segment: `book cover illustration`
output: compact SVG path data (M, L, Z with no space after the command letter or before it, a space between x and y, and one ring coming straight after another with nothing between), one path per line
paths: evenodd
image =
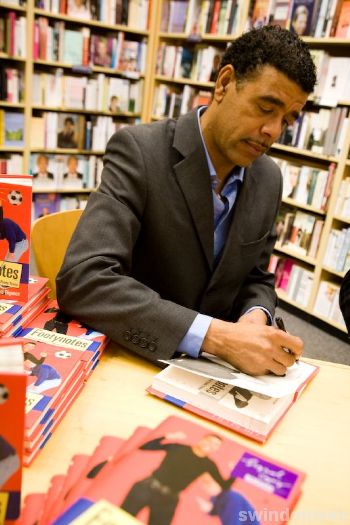
M31 212L32 190L32 181L30 176L20 175L9 175L0 177L0 298L4 300L14 300L20 302L26 302L28 298L29 267L30 251Z
M188 420L173 416L167 419L151 432L140 446L127 455L117 460L113 469L107 469L97 476L88 491L75 505L75 510L86 507L103 499L120 507L142 522L163 525L184 525L190 523L199 523L203 525L222 523L230 516L230 524L245 520L254 525L267 525L268 509L273 509L277 518L275 524L285 522L300 495L301 485L305 476L301 471L265 456ZM70 523L63 516L53 523L59 525Z
M11 112L5 111L4 120L4 146L17 147L24 147L24 113Z
M59 403L66 391L72 387L78 377L83 381L94 365L106 343L107 339L104 335L89 328L72 319L59 310L56 301L51 301L42 312L31 321L30 325L16 332L16 336L22 337L26 340L24 347L25 368L28 375L26 409L26 434L30 435L55 403ZM76 385L75 391L80 385Z
M4 335L9 327L14 325L21 320L24 314L35 306L37 301L38 301L46 296L48 292L47 286L48 278L30 276L28 284L28 299L26 303L22 303L17 301L0 301L0 334Z
M60 113L58 117L57 147L64 149L82 149L84 142L84 132L85 122L84 117L73 114Z
M22 351L21 342L2 339L0 346L0 419L1 423L0 438L0 524L7 520L13 520L18 517L20 508L21 484L22 474L21 470L23 450L25 394L26 377L24 373L10 366L14 352L19 354L22 360Z
M164 400L242 434L260 442L265 442L281 419L296 400L303 388L317 372L318 368L303 362L294 365L294 370L288 369L286 376L282 378L267 376L251 377L229 366L223 365L221 359L208 359L204 356L198 359L186 358L173 359L165 362L171 365L156 375L153 380L148 392Z

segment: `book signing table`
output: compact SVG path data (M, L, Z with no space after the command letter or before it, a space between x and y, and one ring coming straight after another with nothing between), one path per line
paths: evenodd
M306 476L301 496L289 521L290 525L350 525L350 501L349 484L350 462L349 442L350 434L350 367L340 364L304 359L309 362L320 366L320 371L306 388L302 395L282 420L264 445L258 443L152 396L146 392L159 368L131 354L114 344L110 343L94 373L56 431L30 467L24 468L23 481L23 497L30 493L47 491L52 476L66 472L73 454L91 454L102 435L113 435L126 438L140 425L154 427L169 416L176 415L208 427L209 432L220 433L244 445L305 472Z

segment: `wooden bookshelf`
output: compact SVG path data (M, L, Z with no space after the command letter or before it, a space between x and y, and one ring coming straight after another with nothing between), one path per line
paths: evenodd
M25 132L24 148L0 147L1 155L14 153L23 155L23 172L29 172L31 155L42 153L50 155L81 155L85 157L93 155L101 159L105 150L42 148L30 147L31 118L47 112L74 114L85 117L112 117L121 123L133 118L145 123L163 118L153 114L154 100L156 89L159 85L164 84L179 93L187 86L196 91L210 91L215 83L211 81L201 81L191 78L176 78L158 73L156 69L159 46L166 43L170 46L207 47L211 46L224 51L228 43L245 31L249 12L251 12L250 0L242 0L238 5L237 20L232 34L215 34L204 31L199 34L187 33L183 31L167 32L162 26L162 10L165 0L152 0L147 30L121 24L115 25L94 20L85 20L36 8L34 0L28 0L26 6L14 6L5 2L1 4L1 12L14 11L17 15L26 17L26 58L0 53L0 60L10 63L12 67L24 70L24 86L25 100L19 104L0 101L0 109L11 109L24 112ZM124 33L126 39L138 41L147 40L146 69L142 73L122 71L116 69L94 65L76 67L62 61L34 59L34 21L40 17L47 18L52 25L62 23L75 30L88 28L92 34ZM350 226L350 218L335 213L337 201L342 180L350 176L350 124L348 126L342 149L339 155L327 155L316 153L305 148L298 148L276 143L271 147L270 154L291 163L327 170L331 163L335 163L335 174L326 212L308 204L302 204L291 198L285 198L283 202L292 208L314 215L317 219L325 220L316 258L301 255L290 247L276 245L276 254L291 258L313 272L313 284L307 307L303 308L279 289L278 294L284 301L309 314L315 315L313 311L320 283L324 279L333 278L338 285L345 272L336 272L323 264L329 236L332 229ZM68 108L63 105L46 105L33 103L33 74L37 72L53 72L58 69L63 69L63 75L92 78L102 73L109 78L117 77L137 82L142 80L143 85L141 112L123 112L115 114L109 111ZM332 56L349 56L350 39L330 37L318 38L308 36L303 38L312 49L325 50ZM90 193L94 188L73 189L63 189L54 190L59 194ZM315 108L330 108L330 106L318 106L319 99L311 97L309 103ZM350 100L339 100L337 106L350 108ZM345 330L342 326L327 319L321 319L341 330ZM47 192L52 193L51 189L36 189L35 193Z

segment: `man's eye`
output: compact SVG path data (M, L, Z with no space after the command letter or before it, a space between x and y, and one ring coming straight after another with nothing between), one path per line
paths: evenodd
M265 114L271 113L273 110L271 108L267 108L262 106L259 106L259 109Z

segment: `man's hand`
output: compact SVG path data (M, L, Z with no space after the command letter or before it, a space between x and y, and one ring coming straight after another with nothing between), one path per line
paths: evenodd
M202 350L217 356L245 373L252 375L263 375L271 372L277 375L285 375L287 367L292 366L302 353L303 343L301 339L274 327L265 325L259 322L252 322L252 317L248 318L251 314L255 314L255 310L244 316L236 323L227 322L216 319L212 320L202 345ZM286 352L282 347L290 349L291 353Z

